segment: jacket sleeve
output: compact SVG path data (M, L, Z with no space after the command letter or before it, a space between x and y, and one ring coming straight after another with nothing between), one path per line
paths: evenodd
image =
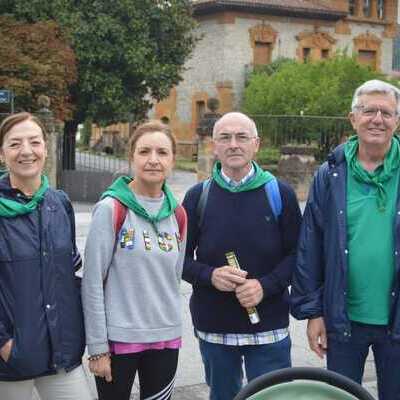
M186 250L187 242L187 214L185 209L186 226L186 230L182 238L181 237L182 240L179 246L179 254L176 266L177 278L177 279L180 284L182 277L183 267L184 263Z
M293 189L287 185L279 183L282 200L282 213L279 219L280 230L283 249L283 258L275 267L271 272L259 279L264 291L264 299L281 293L290 285L292 275L296 260L296 252L301 222L301 213L297 199Z
M195 259L195 254L199 238L199 232L197 210L197 206L202 190L202 185L201 183L188 190L182 203L186 211L188 218L187 240L186 247L186 252L183 269L183 279L193 285L212 286L211 281L211 276L214 268L206 264L200 262Z
M106 322L104 291L103 284L106 278L113 257L115 242L115 234L113 224L113 203L108 198L98 203L94 209L91 223L85 246L84 269L82 283L82 299L85 323L86 339L89 355L104 353L109 351L107 327Z
M73 208L70 200L66 193L61 190L57 190L58 193L64 205L66 211L68 215L70 221L71 231L71 236L73 256L73 265L76 273L82 266L82 261L80 253L76 245L76 235L75 216Z
M297 260L293 275L290 299L291 313L296 319L309 319L319 317L323 315L324 264L323 247L324 234L323 227L323 203L324 205L323 197L327 195L323 177L326 164L320 168L315 177L312 184L303 218L298 248Z

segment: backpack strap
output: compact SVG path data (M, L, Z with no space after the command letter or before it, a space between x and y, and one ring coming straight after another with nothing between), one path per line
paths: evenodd
M271 207L273 214L277 221L282 212L282 201L278 183L276 177L265 184L265 192ZM207 178L209 179L204 180L202 186L202 192L199 199L196 210L198 225L199 229L202 224L204 219L204 215L211 183L211 178Z
M280 192L277 179L273 177L273 179L266 183L265 186L265 191L275 218L277 221L282 212L282 201Z
M208 198L208 196L211 184L211 178L208 178L202 182L202 191L197 205L196 212L198 224L197 224L199 228L201 227L204 217L205 210Z
M185 210L183 206L182 205L178 205L178 206L175 210L175 215L178 225L180 238L182 239L186 235L187 227L187 215Z
M127 214L127 207L120 202L120 201L116 199L112 199L114 200L114 210L113 217L114 229L116 237L117 238L124 222Z

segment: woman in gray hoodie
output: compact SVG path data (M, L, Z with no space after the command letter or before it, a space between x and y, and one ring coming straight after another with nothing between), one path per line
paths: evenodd
M85 250L85 265L82 288L86 335L89 354L89 368L95 374L99 400L129 399L136 372L138 372L140 383L141 398L169 399L173 390L179 350L181 343L181 309L179 292L186 239L186 212L178 204L165 182L174 165L176 150L176 141L168 126L155 120L139 126L131 137L129 145L129 159L135 178L125 176L117 179L107 190L95 207Z

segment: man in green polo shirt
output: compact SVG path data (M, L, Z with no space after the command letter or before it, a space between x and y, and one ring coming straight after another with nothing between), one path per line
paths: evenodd
M361 85L355 92L349 117L356 134L343 145L336 148L317 172L311 189L304 216L299 246L297 266L294 274L291 296L292 314L299 319L308 319L307 333L311 349L322 358L326 352L328 368L361 383L366 359L370 346L374 354L378 383L379 400L400 400L400 319L399 298L400 268L400 213L399 190L400 168L400 139L394 133L399 123L400 103L400 92L398 88L379 80L372 80Z

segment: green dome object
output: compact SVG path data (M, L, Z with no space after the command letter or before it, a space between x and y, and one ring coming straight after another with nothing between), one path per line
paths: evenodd
M262 390L247 398L249 400L357 400L357 398L341 389L330 385L323 382L298 380L291 382L278 384Z

